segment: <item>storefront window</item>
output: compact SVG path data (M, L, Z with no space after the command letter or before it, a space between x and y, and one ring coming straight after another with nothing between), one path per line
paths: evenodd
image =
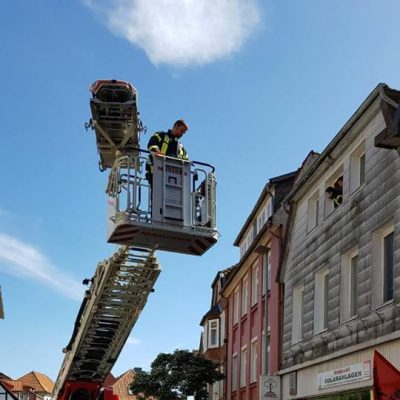
M323 397L319 397L315 400L369 400L371 399L369 389L364 391L351 392L345 393L336 394L329 396Z

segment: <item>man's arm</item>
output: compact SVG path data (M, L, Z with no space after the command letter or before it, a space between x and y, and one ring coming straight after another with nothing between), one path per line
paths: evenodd
M163 155L160 150L161 144L161 137L159 133L155 133L150 139L147 147L149 151L156 154L157 155Z

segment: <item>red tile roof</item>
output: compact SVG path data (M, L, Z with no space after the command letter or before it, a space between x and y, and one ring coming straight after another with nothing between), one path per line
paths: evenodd
M19 378L19 380L22 380L24 386L31 387L37 392L42 393L46 393L51 394L53 390L54 386L54 382L46 375L35 371L32 371Z

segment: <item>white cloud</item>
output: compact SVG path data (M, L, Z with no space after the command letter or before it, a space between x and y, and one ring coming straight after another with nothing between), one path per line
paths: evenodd
M128 338L126 343L130 345L135 345L140 343L140 340L139 339L132 337L130 337Z
M105 21L111 31L123 37L144 50L153 64L167 64L180 67L191 65L203 65L227 57L236 52L243 46L244 42L260 23L260 10L256 0L88 0L84 0L86 4L99 14Z
M0 233L0 268L5 272L18 277L30 278L35 280L70 298L77 300L82 299L84 289L80 283L66 276L53 265L46 258L41 252L30 245L22 242L8 235Z

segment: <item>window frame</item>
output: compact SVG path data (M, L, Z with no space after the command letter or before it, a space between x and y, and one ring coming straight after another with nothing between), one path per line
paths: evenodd
M258 352L258 340L257 336L251 340L250 349L250 383L258 382L257 381L257 372Z
M238 364L238 353L236 352L235 351L232 355L232 377L231 375L232 381L231 383L232 391L236 391L238 388L238 371L239 373Z
M256 260L253 264L252 266L251 273L252 282L251 287L251 307L255 306L258 302L259 284L259 271L258 260Z
M350 194L352 194L358 190L358 189L365 184L365 178L366 168L365 170L366 162L366 158L365 141L364 139L350 155L350 165L349 178L350 186L349 184L350 190Z
M307 205L307 232L310 232L319 225L319 189L318 189L308 198Z
M219 319L213 319L208 321L207 326L208 324L208 348L218 348L220 340L219 339L219 330L220 328ZM213 331L214 333L215 343L213 343ZM212 327L214 323L216 326Z
M237 287L234 289L233 300L233 325L237 324L239 322L240 308L240 300L239 287Z
M240 383L240 388L246 387L247 383L247 345L243 345L241 349L240 360L240 377L239 381Z
M327 330L328 326L328 312L329 290L329 268L322 268L314 274L314 305L313 328L313 332L315 336Z
M292 330L291 343L292 345L301 342L303 339L303 326L304 310L303 312L304 304L304 284L299 284L293 287L292 298Z
M241 314L240 312L241 317L243 317L247 314L248 304L248 291L249 293L248 286L248 275L246 272L246 274L243 278L242 282L241 299Z

